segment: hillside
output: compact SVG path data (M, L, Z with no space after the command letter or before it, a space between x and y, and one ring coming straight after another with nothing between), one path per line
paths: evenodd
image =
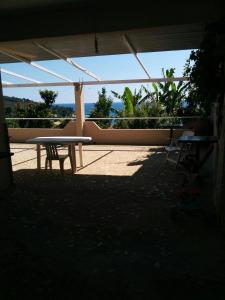
M16 104L19 103L35 104L37 103L29 99L24 98L20 98L7 96L3 96L5 108L9 107L13 109L14 107L15 109Z
M29 105L31 104L34 106L38 107L42 101L38 102L36 102L26 98L21 98L15 97L3 96L5 108L5 111L6 117L21 117L18 115L18 111L16 111L17 105L18 104L23 104L23 106ZM72 113L73 113L73 109L69 107L66 107L55 105L54 104L51 110L51 112L55 115L53 116L64 117L71 117Z

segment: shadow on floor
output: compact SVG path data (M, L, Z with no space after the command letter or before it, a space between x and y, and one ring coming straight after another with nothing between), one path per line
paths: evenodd
M202 217L182 215L175 221L171 220L170 209L177 201L181 186L181 176L165 162L165 154L158 152L142 162L142 166L134 176L115 176L71 175L68 171L63 178L58 171L51 171L22 170L15 172L15 186L5 193L0 201L1 231L1 246L0 250L1 282L0 299L110 299L132 299L136 300L159 299L224 299L225 291L225 278L224 274L225 264L225 246L223 238L217 227L207 223Z

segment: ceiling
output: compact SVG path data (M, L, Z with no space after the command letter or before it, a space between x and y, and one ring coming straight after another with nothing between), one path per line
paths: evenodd
M4 54L1 51L13 54L29 60L43 60L56 59L53 55L36 46L35 41L68 57L76 57L118 54L125 54L130 52L123 38L125 34L137 52L144 52L189 49L198 48L203 37L205 25L223 17L222 1L215 0L203 5L199 2L192 0L185 4L178 1L150 1L140 0L136 3L116 0L112 1L66 0L0 0L0 25L2 29L0 36L0 63L15 62L15 59Z
M133 46L137 52L143 52L160 51L186 49L191 49L199 47L203 32L203 26L199 25L191 25L177 27L171 26L167 27L151 28L134 30L111 32L106 33L88 34L61 37L47 38L7 42L0 43L0 62L3 63L16 61L11 57L1 54L1 50L5 52L10 53L32 61L39 60L55 59L55 56L38 47L35 43L36 43L46 46L67 57L77 57L103 55L122 54L131 53L124 40L124 34L128 37Z
M28 0L8 0L6 1L2 0L0 4L1 12L8 13L18 13L18 10L36 10L40 8L45 8L50 6L53 5L63 4L67 4L71 5L73 3L78 3L83 1L77 0L32 0L26 1Z

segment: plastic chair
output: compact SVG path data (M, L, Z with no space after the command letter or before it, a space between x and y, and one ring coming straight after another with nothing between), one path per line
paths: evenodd
M178 142L177 139L173 139L172 143L169 146L165 146L165 150L167 154L166 159L166 161L170 161L175 163L177 168L181 160L183 155L188 152L190 152L191 146L191 144L187 143L188 144L183 144L183 146L181 147ZM187 130L182 133L182 136L194 136L194 131L188 130ZM173 153L177 153L178 155L177 161L171 158L170 159L170 155Z
M61 174L64 175L64 163L65 159L69 157L71 165L72 171L73 169L73 162L71 153L71 149L69 145L68 152L68 154L60 155L58 153L57 145L53 144L44 144L44 145L46 149L46 154L47 154L45 162L45 169L48 169L48 163L50 168L52 171L52 161L55 160L59 160L60 170Z

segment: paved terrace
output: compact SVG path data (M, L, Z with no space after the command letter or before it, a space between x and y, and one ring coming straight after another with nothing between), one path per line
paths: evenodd
M69 169L69 159L65 164L65 177L60 176L58 163L53 164L55 171L36 170L36 157L35 146L24 144L11 144L11 151L15 153L13 157L14 187L1 195L0 210L2 224L1 229L0 265L1 269L1 280L0 299L114 299L144 300L152 299L224 299L225 291L225 243L213 217L212 209L205 193L207 178L194 185L201 191L198 199L204 209L190 214L179 212L174 221L171 217L171 208L181 199L183 175L170 164L166 164L163 149L158 147L138 146L118 146L88 145L84 147L84 159L85 167L79 169L74 176ZM43 151L42 162L43 167L45 157Z

